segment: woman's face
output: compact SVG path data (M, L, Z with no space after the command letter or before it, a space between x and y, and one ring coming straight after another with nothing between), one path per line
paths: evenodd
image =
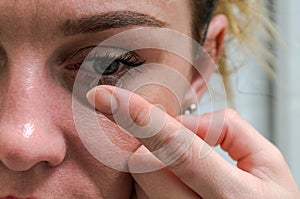
M45 0L7 1L0 1L0 130L0 199L10 196L26 198L129 198L132 191L132 181L130 174L118 171L106 166L89 154L79 138L73 119L72 108L72 90L77 64L81 62L87 54L85 49L95 46L106 38L123 31L143 26L158 26L173 29L191 36L191 22L188 1L174 0L141 0L137 1L127 0L92 0L88 1L78 0ZM156 85L148 85L140 88L137 92L153 103L162 105L170 115L174 116L180 113L179 104L168 90ZM123 133L108 120L102 117L98 121L105 133L110 136L114 144L129 151L133 151L140 145L136 140ZM189 79L190 69L184 61L172 59L167 55L161 56L159 52L155 51L136 52L145 60L152 57L154 61L165 63Z

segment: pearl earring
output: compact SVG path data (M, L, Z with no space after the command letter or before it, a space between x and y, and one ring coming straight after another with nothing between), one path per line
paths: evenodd
M190 115L197 110L197 105L196 104L192 104L188 107L190 108L187 108L184 112L185 115Z

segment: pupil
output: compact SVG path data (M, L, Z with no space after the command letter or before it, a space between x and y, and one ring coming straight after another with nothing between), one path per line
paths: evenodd
M120 62L115 62L115 61L113 62L107 67L103 73L103 75L110 75L118 71L118 70L120 66Z
M103 64L102 62L102 64L98 62L94 62L93 66L95 70L98 74L106 75L110 75L118 71L118 70L120 66L120 62L116 61L112 61L114 62L111 62L109 66L107 66L109 64ZM101 66L103 65L108 67L105 68L105 69Z

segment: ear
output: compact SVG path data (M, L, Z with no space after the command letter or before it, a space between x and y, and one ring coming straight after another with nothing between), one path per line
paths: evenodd
M207 84L211 76L215 70L215 64L217 64L224 45L224 40L226 35L228 24L227 18L223 15L216 15L211 21L209 25L207 33L205 42L203 47L207 52L210 58L213 60L214 64L208 64L207 68L205 68L203 73L199 74L200 73L193 68L193 73L191 81L191 88L187 91L185 99L185 104L186 108L192 104L198 104L199 99L203 96L207 89L206 83ZM207 62L212 62L210 60Z
M223 15L216 15L211 21L208 28L206 39L204 44L204 48L215 63L217 64L224 45L224 40L226 35L228 24L227 18Z

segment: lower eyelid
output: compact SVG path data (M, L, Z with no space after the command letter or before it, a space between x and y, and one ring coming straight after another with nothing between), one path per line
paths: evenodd
M74 78L74 81L80 81L83 84L92 88L93 87L99 85L98 83L99 81L103 83L104 84L114 85L113 82L117 82L129 69L130 68L123 68L125 69L121 71L119 69L116 74L108 75L100 75L96 73L84 70L80 70L79 74L77 76L76 80Z

